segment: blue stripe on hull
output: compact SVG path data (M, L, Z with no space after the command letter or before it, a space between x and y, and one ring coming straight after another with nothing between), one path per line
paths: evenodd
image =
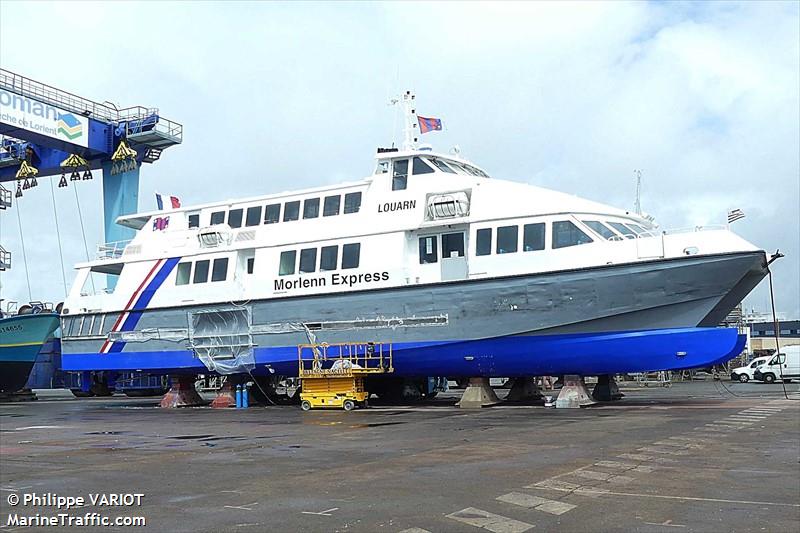
M703 367L730 359L741 352L743 341L735 328L681 328L642 331L536 336L512 336L482 340L394 343L395 376L518 376L576 374L590 375ZM169 373L209 373L188 349L172 351L131 352L127 351L111 354L83 353L62 355L62 369L72 371L97 370L138 370ZM293 346L254 348L257 366L253 373L265 373L267 364L279 375L297 375L297 348Z

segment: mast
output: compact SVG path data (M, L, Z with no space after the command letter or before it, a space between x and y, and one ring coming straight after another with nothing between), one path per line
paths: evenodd
M642 171L639 169L634 170L636 177L636 192L634 210L638 215L642 215L641 204L641 183Z
M418 139L417 131L418 125L415 106L415 95L408 89L402 96L402 102L404 118L404 140L402 148L405 151L415 150Z

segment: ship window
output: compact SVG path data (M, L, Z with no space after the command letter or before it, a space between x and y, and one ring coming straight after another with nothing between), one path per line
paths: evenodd
M191 228L195 228L199 227L199 221L200 215L197 213L193 214L189 214L188 217L188 227Z
M356 192L345 194L344 207L344 214L355 213L360 210L362 194L360 191Z
M518 244L518 226L514 225L515 226L509 226L499 227L497 230L497 236L496 253L500 254L517 252Z
M340 194L335 196L331 196L325 197L324 201L323 212L323 216L334 216L339 215L341 199Z
M224 281L226 279L228 266L228 258L219 258L214 260L213 265L211 277L212 282Z
M553 227L552 248L556 249L566 247L584 244L592 242L592 239L581 230L571 221L558 221L553 223Z
M492 247L492 228L485 228L477 230L476 247L476 255L481 256L490 255Z
M581 221L591 229L606 239L611 239L618 236L606 226L599 221L587 220Z
M195 264L193 279L193 283L205 283L208 281L208 277L210 262L209 260L204 260L198 261Z
M308 249L302 249L300 255L299 269L299 273L308 273L315 272L316 268L316 264L317 248L310 248Z
M532 251L543 250L545 247L545 224L543 223L524 224L523 237L523 251Z
M254 206L247 209L246 216L245 225L249 227L252 226L257 226L261 224L261 220L262 206Z
M461 231L457 233L444 234L441 236L442 242L442 258L460 257L464 257L464 235Z
M176 285L185 285L189 283L192 263L190 262L184 262L178 264L177 268L176 281Z
M628 223L626 225L639 235L647 234L648 233L645 229L640 226L636 224Z
M392 190L404 190L407 188L408 166L408 160L406 159L394 161L393 168Z
M93 322L91 328L89 332L90 335L99 335L103 320L104 315L93 315Z
M283 221L294 221L299 219L300 201L294 201L285 203Z
M229 211L228 216L228 225L232 228L240 228L242 224L243 209L235 209Z
M211 213L210 224L211 225L223 224L225 219L225 212L223 211L217 211L219 212L215 212Z
M436 263L438 259L437 239L436 236L419 237L419 260L420 264L425 264Z
M320 202L319 198L315 198L311 199L307 199L304 201L303 214L303 219L317 218L319 215L319 206Z
M320 271L335 270L337 269L338 257L338 246L326 246L321 248L320 267Z
M292 250L282 252L280 256L279 275L291 275L295 273L295 269L296 251Z
M249 257L251 258L247 258L246 269L247 274L253 274L254 270L254 257Z
M434 158L430 160L434 165L442 171L445 172L450 173L454 173L456 172L445 163L444 162Z
M424 174L433 173L434 171L422 158L418 157L414 157L412 167L414 175L419 175Z
M351 269L359 267L360 259L360 243L344 244L342 250L342 269Z
M267 224L278 223L280 219L281 204L271 204L266 206L265 213L264 223Z
M608 221L609 225L627 238L631 239L636 237L636 234L629 228L623 224L618 222L614 222Z

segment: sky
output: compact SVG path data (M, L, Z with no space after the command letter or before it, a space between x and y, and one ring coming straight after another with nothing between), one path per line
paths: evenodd
M787 318L800 318L800 2L623 2L401 3L159 2L25 3L0 0L0 67L100 102L158 107L163 116L184 124L184 142L141 171L140 210L155 209L154 191L175 195L186 205L360 179L371 173L375 149L400 138L400 123L388 100L408 88L416 92L418 113L443 119L444 129L421 139L446 153L454 146L493 176L564 191L619 207L632 208L635 194L634 168L643 170L642 207L666 229L724 223L728 209L741 208L747 216L733 225L732 230L770 253L778 249L787 256L773 264L777 310ZM95 179L67 189L57 189L45 178L9 211L0 212L0 242L13 252L14 269L0 274L1 299L28 301L25 262L34 300L61 301L73 277L72 265L85 259L102 239L101 179ZM766 280L745 301L745 309L769 310L769 292ZM21 247L18 216L26 246Z

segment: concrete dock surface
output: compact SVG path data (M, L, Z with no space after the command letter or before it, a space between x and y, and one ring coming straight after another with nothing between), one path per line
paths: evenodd
M71 528L20 525L20 517L95 514L109 518L143 516L146 526L74 526L81 531L236 532L467 532L520 533L527 531L748 532L797 532L800 526L800 386L788 384L789 401L780 384L712 382L676 382L671 388L626 386L623 400L581 409L557 409L523 405L505 405L466 411L454 406L459 390L422 404L378 406L366 410L302 412L298 406L260 407L243 410L199 408L159 409L157 398L135 399L124 397L77 399L56 391L39 391L37 402L0 404L0 531L51 531ZM30 494L86 498L84 506L65 510ZM96 495L142 494L138 505L100 503Z

